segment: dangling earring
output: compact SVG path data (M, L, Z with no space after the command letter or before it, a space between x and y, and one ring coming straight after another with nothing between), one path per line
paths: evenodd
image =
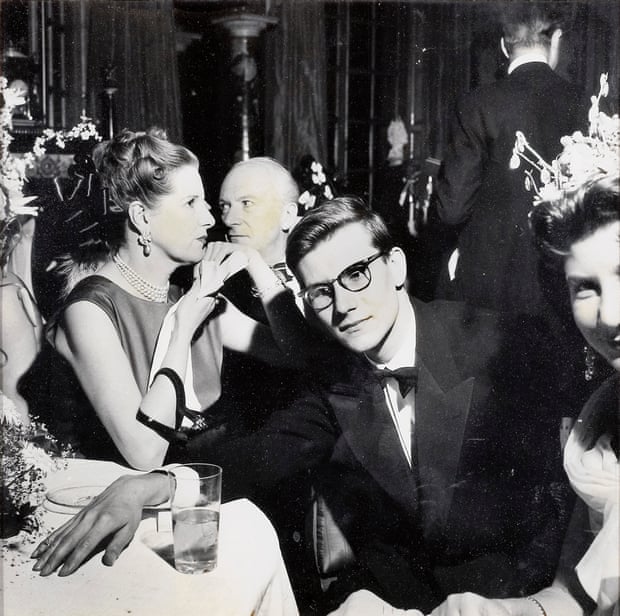
M139 245L143 246L143 253L146 258L151 254L151 244L152 240L150 232L146 232L140 234L137 239Z
M585 364L584 377L586 381L591 381L595 374L595 353L589 345L584 346L585 360Z

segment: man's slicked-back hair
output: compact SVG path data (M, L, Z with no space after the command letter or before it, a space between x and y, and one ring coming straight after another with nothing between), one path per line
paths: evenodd
M378 250L387 252L394 246L394 242L382 218L368 207L362 199L355 197L339 197L322 203L317 207L308 211L292 230L287 240L286 255L286 262L292 271L296 273L299 262L319 243L329 238L337 231L347 225L355 223L362 224L369 232L375 246Z
M299 197L299 191L298 186L291 173L280 163L276 160L270 157L254 157L249 159L237 162L231 169L232 170L252 166L260 168L266 172L277 187L279 193L284 203L296 203Z
M549 49L553 32L562 27L564 22L563 15L558 3L550 2L518 2L505 3L501 5L501 18L505 46L510 55L516 47L530 48L542 46Z

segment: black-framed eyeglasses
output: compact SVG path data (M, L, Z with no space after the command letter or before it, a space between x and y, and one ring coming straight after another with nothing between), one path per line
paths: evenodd
M371 256L354 263L346 268L336 277L328 281L312 285L300 291L298 294L313 310L318 311L324 310L332 304L334 299L334 283L338 283L343 289L353 292L358 292L367 288L370 284L372 279L369 265L375 261L388 253L381 251Z

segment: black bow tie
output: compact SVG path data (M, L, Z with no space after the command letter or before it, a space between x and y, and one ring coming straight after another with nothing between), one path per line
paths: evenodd
M373 368L373 372L383 388L387 378L395 378L398 383L400 392L403 399L412 390L417 391L418 371L418 367L403 367L393 371L388 369Z

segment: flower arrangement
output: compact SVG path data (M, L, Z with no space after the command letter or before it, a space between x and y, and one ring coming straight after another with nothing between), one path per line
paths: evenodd
M32 150L22 155L17 156L8 151L14 138L11 134L13 109L18 106L24 104L24 95L9 86L6 77L0 77L0 93L2 100L0 111L0 250L1 265L4 265L12 249L19 240L23 217L37 216L39 209L36 205L29 205L37 196L23 196L24 185L27 181L27 172L34 167L36 161L44 156L48 147L52 145L64 150L68 142L101 141L101 137L97 131L95 124L84 115L78 124L69 130L61 130L45 129L42 134L36 138Z
M332 182L327 176L322 165L311 156L307 155L301 159L299 166L294 174L299 186L301 193L298 199L299 213L301 215L313 208L325 199L333 199L335 195Z
M0 77L0 93L4 102L0 110L0 185L1 189L0 218L2 243L1 247L4 248L5 240L5 230L16 216L23 215L36 216L38 211L36 207L26 205L36 197L23 197L22 191L26 176L26 170L33 164L34 156L31 152L20 158L14 156L8 151L13 138L10 132L12 125L12 116L14 108L24 103L24 96L17 91L7 87L8 80L4 77Z
M57 131L50 129L44 129L42 135L36 138L32 151L35 157L40 157L44 155L47 149L47 145L53 142L56 147L61 149L65 149L67 142L76 141L82 141L86 142L92 140L101 141L102 137L100 136L94 123L87 116L81 116L80 122L70 129L66 131L61 130Z
M510 162L510 169L518 169L523 160L531 167L525 170L525 185L527 190L533 190L535 194L534 203L558 199L565 193L576 189L599 176L608 174L620 168L620 119L616 113L611 117L599 110L600 98L608 95L609 90L607 73L603 73L600 78L599 95L591 97L591 107L588 115L590 127L587 135L583 135L580 130L561 138L562 153L550 163L546 162L528 142L522 132L517 131L515 144ZM538 173L539 182L534 176L534 172Z
M43 530L40 506L44 500L46 489L44 481L49 471L61 468L64 459L69 452L60 452L57 443L41 422L24 423L13 402L4 393L0 392L2 404L0 419L0 463L1 467L0 484L2 491L2 537L18 535L29 541L34 541Z

